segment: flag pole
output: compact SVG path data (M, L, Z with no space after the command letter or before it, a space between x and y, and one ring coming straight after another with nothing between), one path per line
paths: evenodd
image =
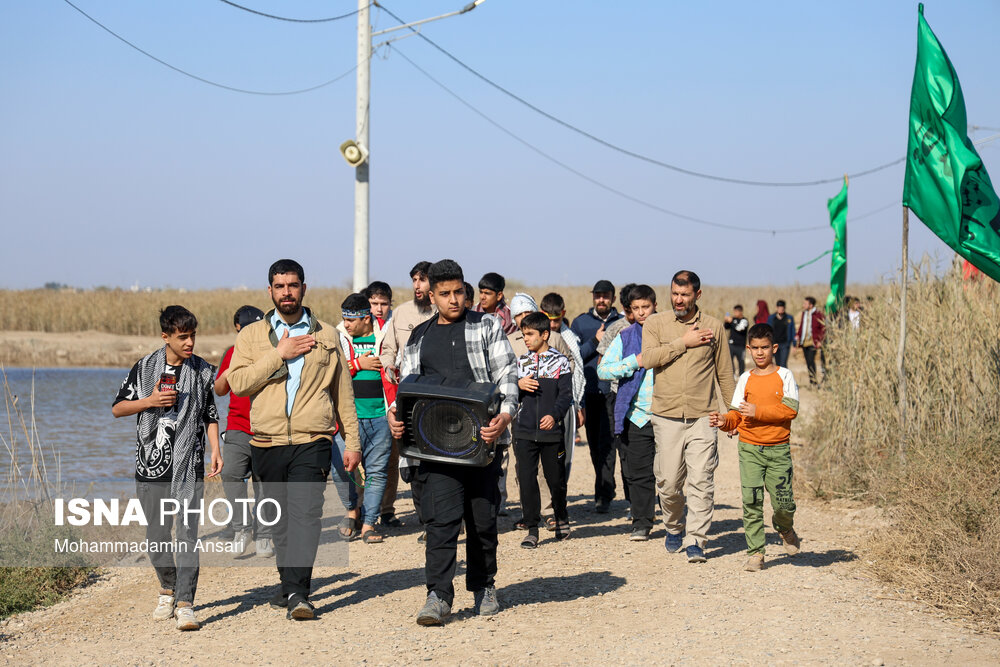
M905 466L907 445L906 432L906 384L905 361L906 323L906 312L908 269L908 244L909 210L905 205L903 211L902 234L902 269L900 311L900 334L897 358L899 395L898 407L900 428L900 460Z

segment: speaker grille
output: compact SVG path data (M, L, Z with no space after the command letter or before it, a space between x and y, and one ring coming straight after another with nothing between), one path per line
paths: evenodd
M417 446L423 446L436 453L450 457L459 458L470 455L480 447L479 432L483 423L469 405L453 400L434 398L418 399L413 405L414 433Z

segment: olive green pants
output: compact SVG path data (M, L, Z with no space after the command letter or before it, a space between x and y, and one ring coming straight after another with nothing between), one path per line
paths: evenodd
M785 532L792 529L795 506L792 488L793 470L789 444L766 446L752 445L739 441L739 462L742 491L744 529L749 554L765 553L764 513L763 509L765 488L770 497L773 513L772 522L776 531Z

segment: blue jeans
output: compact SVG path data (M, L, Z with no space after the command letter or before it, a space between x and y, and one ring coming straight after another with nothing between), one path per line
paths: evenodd
M778 343L778 350L775 356L775 363L779 366L787 368L787 365L791 347L791 342Z
M361 518L364 525L375 525L380 513L380 509L388 478L387 472L391 447L391 437L386 417L358 419L362 452L362 463L365 473L365 479ZM343 466L343 454L347 445L338 432L334 439L333 468L336 472L338 479L348 485L348 496L347 509L352 510L358 507L358 488L349 478Z

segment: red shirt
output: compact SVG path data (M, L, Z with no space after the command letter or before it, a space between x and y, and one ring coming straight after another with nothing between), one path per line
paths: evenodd
M250 423L250 411L251 407L250 398L245 396L238 396L230 392L229 395L229 408L226 425L227 430L233 430L240 431L253 435ZM231 346L224 354L219 366L217 377L229 368L234 349Z

